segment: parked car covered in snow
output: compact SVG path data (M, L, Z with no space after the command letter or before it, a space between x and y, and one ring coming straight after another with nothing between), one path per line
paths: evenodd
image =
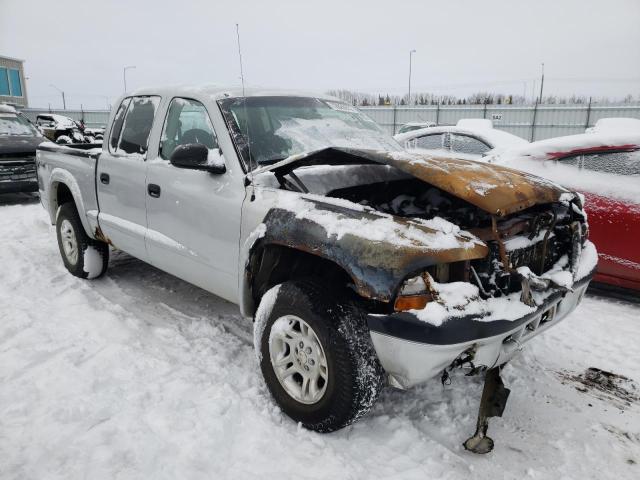
M94 143L97 137L91 132L85 132L85 126L82 121L77 121L68 117L56 114L39 114L36 118L36 123L43 134L50 140L59 144L82 143Z
M73 275L92 279L106 272L110 245L239 305L242 315L254 319L255 346L265 382L282 411L308 428L325 432L345 427L371 409L385 381L398 388L408 388L463 365L474 373L488 372L485 387L493 400L507 400L498 371L529 340L566 317L580 301L594 271L597 254L589 240L580 196L548 181L502 167L462 160L409 153L357 109L333 97L312 97L286 93L198 87L143 89L118 100L101 150L47 144L39 147L37 160L42 202L56 228L62 262ZM490 451L491 443L486 435L486 418L502 411L484 401L476 435L465 444L473 451Z
M477 119L461 119L456 126L442 126L425 128L397 134L393 137L410 151L420 151L437 155L477 160L487 155L506 149L524 145L529 143L520 137L498 129L494 128L491 120Z
M637 293L640 289L640 250L637 245L640 237L640 121L635 128L620 128L620 119L606 119L613 122L599 121L589 133L553 138L532 143L523 147L508 151L487 160L523 170L547 178L581 192L586 198L586 211L589 217L590 237L599 250L599 262L595 281L619 289L629 289ZM635 122L623 122L632 126Z
M35 162L36 149L38 145L46 140L29 120L10 106L0 104L0 193L33 192L38 190Z

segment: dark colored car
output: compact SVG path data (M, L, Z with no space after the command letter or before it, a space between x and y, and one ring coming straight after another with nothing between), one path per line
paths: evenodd
M0 104L0 194L22 192L34 192L38 190L35 162L36 147L46 140L31 122L12 107Z

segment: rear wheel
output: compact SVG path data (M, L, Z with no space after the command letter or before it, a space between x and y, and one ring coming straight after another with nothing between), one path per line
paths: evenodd
M373 348L363 314L347 296L336 295L312 281L292 281L276 286L265 294L256 315L255 341L262 372L266 383L275 400L287 415L307 428L321 432L330 432L347 426L370 410L374 404L383 386L383 372Z
M96 278L104 274L107 268L109 255L109 249L106 243L94 240L88 237L81 222L74 204L66 203L61 206L57 216L56 229L59 249L65 266L70 273L78 277L88 279Z

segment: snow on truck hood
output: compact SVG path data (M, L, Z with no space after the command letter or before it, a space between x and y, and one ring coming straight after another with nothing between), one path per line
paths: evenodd
M493 215L500 216L508 215L535 205L557 202L562 195L570 192L557 184L534 175L501 166L472 161L404 151L397 152L365 150L333 147L294 155L278 163L257 169L254 173L258 174L267 171L286 174L299 166L326 163L332 156L341 158L342 163L374 163L390 165L475 206Z

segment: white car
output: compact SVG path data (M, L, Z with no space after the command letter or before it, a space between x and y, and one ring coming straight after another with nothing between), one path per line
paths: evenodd
M487 155L528 144L528 141L510 133L494 128L491 120L479 119L461 119L456 126L442 126L425 128L395 135L395 139L408 150L415 150L424 151L442 156L454 156L467 159L478 160Z

